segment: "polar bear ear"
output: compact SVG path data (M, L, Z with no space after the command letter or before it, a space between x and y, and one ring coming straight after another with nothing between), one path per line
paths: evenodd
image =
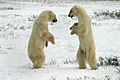
M80 7L77 5L75 5L75 8L78 9Z
M49 11L50 16L52 13L52 11Z
M78 7L80 6L76 6L76 9L80 8Z

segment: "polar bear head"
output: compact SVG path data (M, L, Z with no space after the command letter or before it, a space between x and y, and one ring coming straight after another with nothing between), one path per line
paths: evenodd
M49 16L48 19L48 20L53 22L57 22L57 19L55 13L51 11L48 11Z
M54 12L50 10L46 10L42 12L38 18L38 20L39 22L41 18L42 21L48 21L57 22L57 20L56 16Z
M86 14L86 12L84 8L80 6L77 5L73 6L70 10L69 15L68 13L68 17L72 17L71 18L75 16L84 16L82 15Z

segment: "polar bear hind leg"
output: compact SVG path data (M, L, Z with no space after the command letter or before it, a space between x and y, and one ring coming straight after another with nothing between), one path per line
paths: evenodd
M77 58L80 70L81 69L85 69L86 67L85 59L86 57L85 51L84 53L81 48L79 48L77 54Z
M96 56L94 48L89 48L89 51L88 49L86 56L87 54L87 61L91 68L92 69L96 70L97 69Z
M38 69L36 68L41 68L43 63L44 63L45 59L45 56L43 51L35 50L39 52L34 53L36 52L32 53L32 55L29 55L29 57L31 60L33 64L33 68Z

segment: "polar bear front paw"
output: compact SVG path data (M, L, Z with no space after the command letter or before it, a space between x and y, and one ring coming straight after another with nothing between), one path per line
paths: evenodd
M54 37L55 36L51 36L49 39L49 41L53 44L55 44Z
M70 30L72 30L71 33L71 35L76 34L78 34L78 28L76 27L71 27Z

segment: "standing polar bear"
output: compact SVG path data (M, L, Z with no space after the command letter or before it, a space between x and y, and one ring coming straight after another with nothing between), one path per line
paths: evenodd
M49 31L48 28L48 23L47 23L48 21L57 22L57 20L56 16L53 12L49 10L46 10L42 12L37 18L34 22L33 25L32 33L31 34L28 45L28 56L30 60L31 60L33 64L33 68L41 68L43 63L44 63L45 59L44 48L45 45L47 48L49 40L52 44L55 44L54 37Z
M80 43L79 48L77 53L77 57L79 65L80 70L81 69L85 69L86 67L86 61L87 61L91 68L92 69L97 69L96 59L95 46L93 35L92 30L91 19L89 15L87 13L83 7L76 5L72 7L70 11L68 16L72 18L73 16L77 16L78 18L78 23L74 23L72 27L69 29L73 30L71 32L71 34L75 34L79 37L79 41Z

